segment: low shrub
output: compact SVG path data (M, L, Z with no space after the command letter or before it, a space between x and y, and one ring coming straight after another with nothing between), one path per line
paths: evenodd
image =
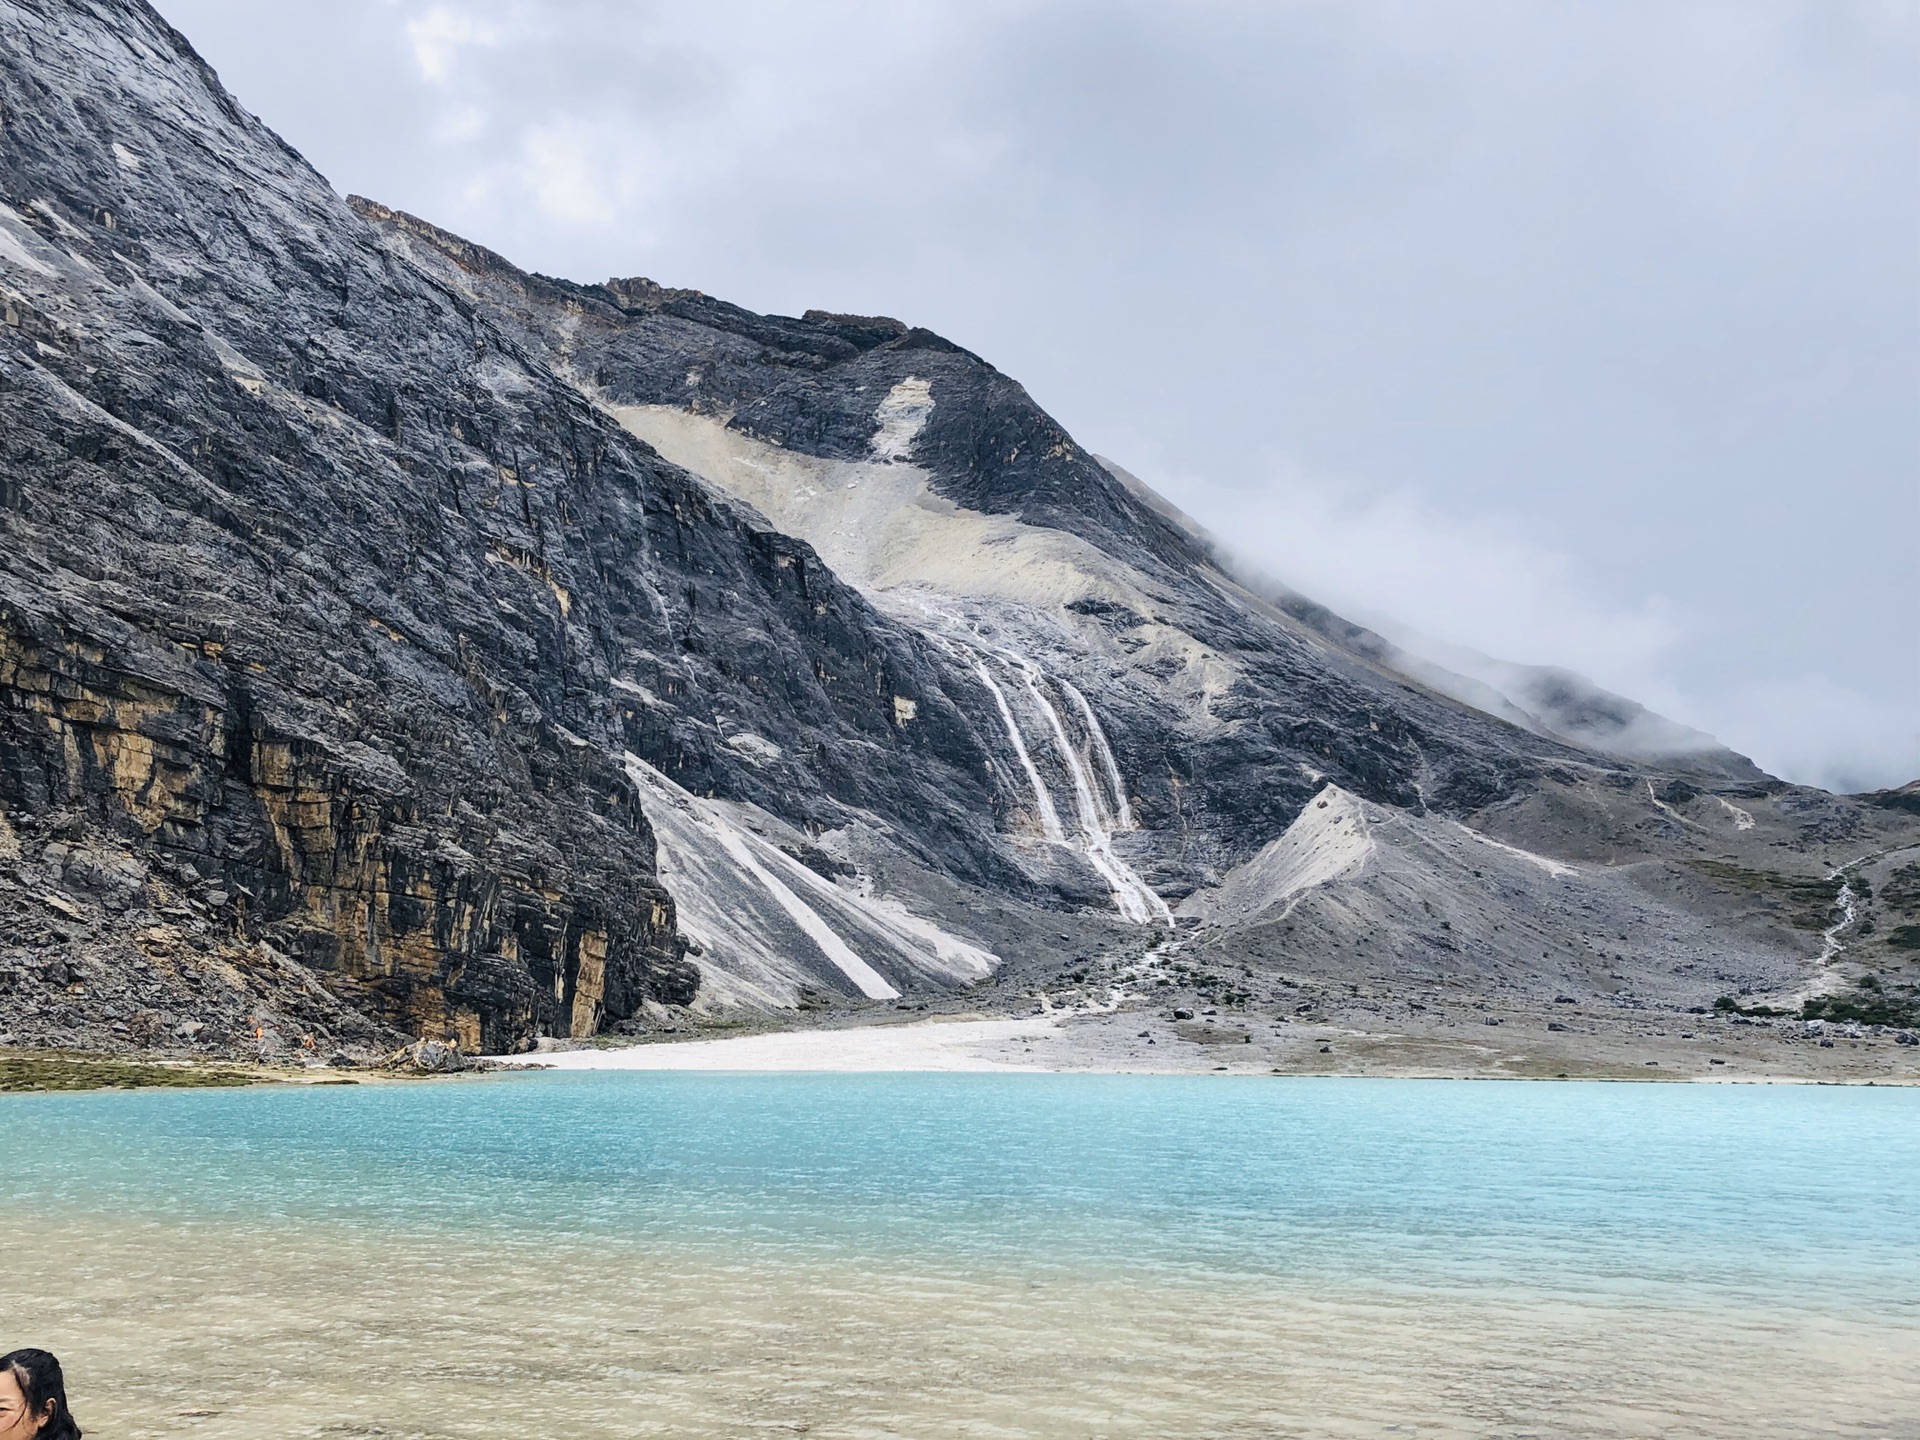
M1898 1027L1920 1026L1920 995L1904 995L1856 989L1852 994L1821 997L1806 1001L1802 1008L1802 1019Z

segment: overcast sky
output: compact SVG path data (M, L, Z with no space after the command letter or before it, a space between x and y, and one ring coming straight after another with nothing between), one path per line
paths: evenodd
M1278 577L1361 620L1389 620L1511 660L1565 664L1707 731L1787 777L1851 790L1920 778L1920 0L1363 0L1147 3L1005 0L158 0L238 95L334 181L488 244L523 266L582 280L640 274L763 310L884 312L939 331L1013 374L1087 446L1133 469Z

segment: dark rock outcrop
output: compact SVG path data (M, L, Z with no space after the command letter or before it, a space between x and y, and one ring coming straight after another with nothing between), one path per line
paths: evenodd
M632 747L696 791L778 789L819 824L877 798L916 816L918 843L960 873L990 874L995 862L970 816L992 805L939 667L796 544L657 459L456 295L392 256L302 160L233 103L183 41L143 4L7 0L0 8L0 281L6 286L0 364L0 804L37 813L59 807L248 899L246 920L387 1024L495 1049L544 1033L581 1033L694 992L643 817L613 757ZM732 717L769 710L806 734L786 775L763 777L723 744ZM908 733L894 723L893 694L914 695L920 720ZM614 675L661 703L615 704Z

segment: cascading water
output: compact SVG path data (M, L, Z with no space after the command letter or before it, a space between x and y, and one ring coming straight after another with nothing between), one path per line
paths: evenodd
M1028 657L1004 650L1000 657L1019 674L1027 691L1046 724L1060 758L1072 781L1081 850L1108 886L1122 915L1133 923L1173 925L1169 908L1136 871L1112 850L1112 834L1098 799L1093 777L1069 735L1055 705L1043 689L1041 671ZM1067 843L1057 809L1021 733L1013 711L984 658L976 658L976 669L995 699L1017 755L1032 786L1048 840ZM1131 816L1110 750L1084 697L1072 691L1088 722L1089 734L1103 753L1124 825L1131 829Z
M1085 766L1077 753L1051 700L1041 688L1038 668L1026 657L1010 653L1005 657L1018 669L1025 687L1036 708L1048 725L1055 747L1067 769L1074 788L1077 814L1084 831L1100 827L1100 818Z
M1071 682L1060 680L1060 684L1076 703L1089 734L1094 750L1099 756L1111 787L1115 813L1115 829L1132 830L1136 828L1115 756L1100 724L1085 696Z
M1043 833L1050 842L1065 843L1066 836L1057 811L1046 785L1034 763L1004 692L993 677L985 659L976 659L976 669L981 679L994 698L1013 747L1031 786L1042 823Z
M1853 924L1857 915L1857 897L1843 871L1835 871L1828 879L1840 878L1842 882L1833 904L1841 913L1838 919L1822 933L1823 949L1816 963L1825 966L1846 948L1838 937Z

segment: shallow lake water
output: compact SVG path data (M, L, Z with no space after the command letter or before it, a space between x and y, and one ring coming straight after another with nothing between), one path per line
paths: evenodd
M1717 1437L1920 1435L1920 1090L1031 1075L759 1075L568 1073L401 1085L5 1097L0 1345L40 1344L61 1353L89 1440L141 1437L708 1437L1482 1436Z

